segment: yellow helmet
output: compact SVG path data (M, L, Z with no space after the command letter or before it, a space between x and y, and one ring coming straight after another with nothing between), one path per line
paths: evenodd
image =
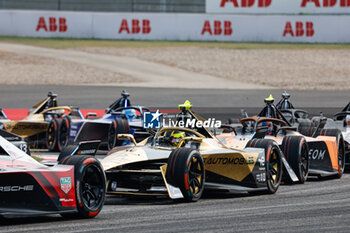
M178 144L181 140L181 139L185 137L185 132L176 130L172 130L174 131L168 131L164 132L163 137L169 138L169 143L174 146L177 146Z

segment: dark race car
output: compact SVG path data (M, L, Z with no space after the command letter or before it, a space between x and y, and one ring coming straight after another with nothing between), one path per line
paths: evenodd
M102 148L108 147L108 149L121 145L126 142L117 139L116 134L133 134L136 140L139 141L150 135L143 129L143 113L150 110L140 106L132 106L130 101L128 98L130 94L123 90L121 99L120 98L107 108L105 114L100 118L73 118L69 116L64 117L61 123L57 119L52 121L57 121L57 125L59 125L58 142L59 147L62 148L70 144L75 144L82 141L100 140L103 147ZM54 124L51 125L48 130L54 131ZM92 116L92 114L88 114L88 116Z
M274 99L271 96L265 100L266 105L260 113L256 116L241 119L241 127L235 128L233 132L229 133L224 133L219 136L225 144L235 146L242 144L239 148L243 147L254 138L256 144L261 138L274 140L279 145L281 150L297 175L300 181L305 181L308 175L327 176L341 177L344 171L345 163L345 155L344 140L340 130L335 128L310 136L298 132L298 124L292 124L285 118L283 114L273 103Z
M322 116L322 115L309 118L307 111L299 109L295 109L289 100L290 95L284 91L281 101L275 106L280 110L283 115L292 125L297 127L300 133L306 136L312 137L316 137L320 135L327 136L337 136L341 131L343 139L345 143L345 163L346 167L350 167L350 103L345 106L342 110L334 115L333 119Z
M88 218L95 217L102 209L105 197L106 189L106 181L102 166L98 160L90 156L78 156L68 157L52 166L48 166L41 163L34 159L0 136L0 216L5 217L53 214L60 214L66 217L81 217ZM77 149L83 154L83 150Z

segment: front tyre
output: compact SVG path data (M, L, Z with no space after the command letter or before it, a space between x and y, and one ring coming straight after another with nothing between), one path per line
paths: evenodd
M102 166L98 160L93 157L87 156L71 156L59 162L59 164L70 165L74 165L75 179L76 197L77 207L78 213L72 214L62 214L62 216L67 217L87 218L91 218L97 216L102 209L104 203L106 192L106 178Z
M259 148L263 148L265 151L265 157L266 179L266 183L267 189L264 193L270 194L274 194L278 189L281 183L282 177L283 166L282 163L282 153L279 148L279 147L275 141L268 139L252 139L254 140L250 140L247 144L247 147Z
M198 151L193 149L185 148L178 148L180 149L173 150L168 159L167 165L166 178L168 183L176 187L179 187L186 201L190 202L194 202L199 200L202 195L204 189L205 177L204 161L202 157Z
M299 183L304 183L307 179L309 171L309 151L308 146L304 137L300 136L285 136L282 142L281 149L287 160L290 165L297 176L299 180Z

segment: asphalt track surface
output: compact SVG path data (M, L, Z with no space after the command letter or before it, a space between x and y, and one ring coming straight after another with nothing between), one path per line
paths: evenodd
M349 232L350 206L350 174L346 173L341 179L311 179L304 184L282 185L275 195L260 195L216 193L206 193L200 201L193 203L175 202L169 199L151 198L122 198L108 195L103 211L96 218L85 220L65 220L58 215L15 219L7 219L0 224L0 232ZM167 89L127 88L132 94L131 98L134 103L154 107L173 108L186 99L190 99L199 110L219 110L226 114L232 110L250 106L252 110L257 111L263 104L263 98L270 94L269 90L248 91ZM83 108L103 108L117 98L122 88L118 87L90 87L38 86L34 87L18 86L0 86L0 106L4 108L26 108L39 100L50 90L58 92L60 104L77 105ZM294 106L309 108L331 112L339 109L350 100L348 92L291 91ZM273 90L272 94L279 97L282 90Z
M133 105L147 106L153 109L176 109L178 105L189 99L192 102L194 110L205 117L216 117L216 119L225 120L229 117L241 118L241 109L245 109L249 115L257 114L264 105L264 99L271 94L275 97L276 103L280 98L284 90L275 89L257 90L226 90L162 88L119 87L113 86L53 86L37 85L33 86L19 85L0 85L0 108L9 109L28 109L46 96L49 91L52 91L58 95L58 103L62 105L77 106L83 109L104 109L119 97L122 90L126 90L131 94L130 99ZM328 116L340 111L350 100L350 95L348 91L321 91L317 90L299 91L287 90L291 95L291 100L295 108L307 109L311 115L317 115L321 112Z

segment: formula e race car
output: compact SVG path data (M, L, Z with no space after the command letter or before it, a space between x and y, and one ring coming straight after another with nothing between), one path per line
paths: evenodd
M350 166L350 103L340 112L334 115L333 119L322 116L315 116L309 119L307 111L299 109L295 109L289 100L290 95L288 93L284 92L281 100L276 106L281 112L286 119L293 125L298 127L298 131L302 134L306 136L312 137L316 137L320 135L337 136L339 131L333 129L338 129L341 131L345 145L345 167Z
M57 141L58 149L62 148L70 144L75 144L81 141L101 140L102 146L107 145L108 149L112 149L115 146L121 145L124 141L117 140L116 134L133 134L136 140L139 141L150 135L143 129L143 112L150 110L140 106L132 106L130 101L128 98L130 94L123 90L121 99L120 98L107 108L105 114L100 118L89 119L87 118L75 118L68 115L64 117L62 121L58 119L53 119L48 130L50 132L54 132L58 139ZM59 131L57 134L55 130L55 125L59 125Z
M316 116L311 119L311 123L305 125L303 129L303 134L308 135L323 135L332 133L334 128L335 128L341 131L344 140L345 146L345 163L346 169L350 169L350 102L342 111L335 114L333 118L328 118L321 115L320 116Z
M127 134L119 134L118 139L130 139L134 145L115 147L101 162L106 173L108 194L131 195L157 195L169 197L172 199L183 198L188 201L197 201L201 196L204 189L224 190L242 192L275 193L280 185L282 174L282 168L286 161L278 146L274 141L267 139L262 139L257 143L241 149L230 148L221 143L209 130L200 125L205 125L202 119L190 110L191 105L189 104L179 106L182 111L174 120L184 120L180 125L191 125L191 128L162 126L156 133L139 143L135 141L133 135ZM296 176L287 164L290 176L297 180Z
M242 126L234 129L232 133L224 133L218 136L224 144L229 145L235 148L239 149L258 142L251 139L254 138L262 138L272 140L278 144L281 150L301 182L306 180L308 175L327 176L334 176L339 178L343 175L345 164L344 140L340 130L334 129L326 131L322 134L312 137L306 136L297 131L297 127L293 127L280 111L273 104L274 98L270 94L270 98L265 99L266 106L257 116L244 118L240 121Z
M102 209L105 197L105 193L106 181L104 172L99 161L93 157L89 156L77 156L69 157L53 166L47 166L34 159L0 136L0 216L22 216L52 214L60 214L67 217L81 217L88 218L95 217ZM82 152L82 150L77 147L76 151Z
M66 114L74 114L77 110L71 108L67 106L57 106L57 95L49 91L48 97L41 101L30 109L29 114L22 120L16 121L12 121L7 118L3 111L0 111L0 128L12 134L22 138L27 142L30 148L43 149L57 146L51 144L50 139L47 143L47 129L50 121L54 118L58 118L62 117Z

